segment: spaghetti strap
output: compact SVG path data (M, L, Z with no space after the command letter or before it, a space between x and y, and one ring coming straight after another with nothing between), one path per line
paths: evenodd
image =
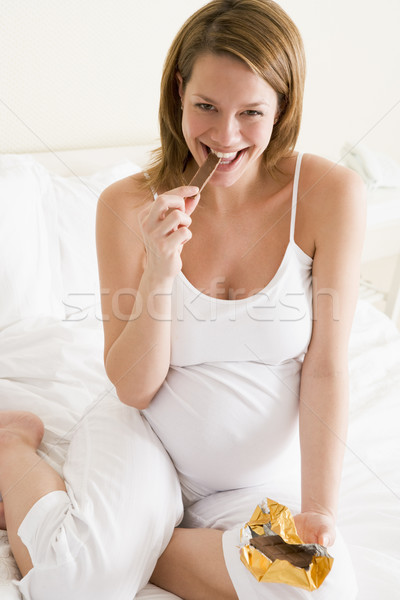
M297 157L295 171L293 187L292 200L291 216L290 233L290 242L294 242L294 236L296 216L297 202L298 191L298 187L300 172L301 162L303 154L299 153Z
M153 198L155 201L158 197L158 195L157 193L154 189L153 186L150 186L151 191L153 196ZM149 174L146 172L144 172L144 177L148 180L150 179Z

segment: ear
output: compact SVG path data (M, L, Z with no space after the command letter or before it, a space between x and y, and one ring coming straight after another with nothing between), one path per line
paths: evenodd
M176 75L176 79L178 83L178 89L181 100L183 99L183 79L179 71L177 71Z

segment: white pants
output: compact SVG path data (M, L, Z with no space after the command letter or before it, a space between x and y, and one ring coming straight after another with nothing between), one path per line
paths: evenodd
M33 506L20 526L18 533L29 551L34 567L17 585L25 600L132 600L137 592L147 583L158 558L169 542L174 526L180 522L182 515L181 492L177 476L169 457L156 436L137 410L125 406L116 397L109 397L89 407L79 424L69 446L63 473L68 492L57 491L46 495ZM222 492L205 498L187 507L183 525L190 527L212 527L226 530L223 536L223 548L226 565L239 600L353 600L356 596L356 586L348 552L340 535L330 551L335 559L334 567L319 590L312 593L285 585L258 583L242 563L239 556L239 529L250 517L256 505L267 495L287 504L296 513L296 507L287 500L279 489L272 491L270 486Z
M167 545L182 515L181 493L177 476L169 457L156 436L137 410L124 405L115 396L108 396L87 409L72 438L63 471L67 492L59 491L51 492L40 499L27 514L17 532L31 555L33 568L17 585L25 600L132 600L137 592L147 583L158 558Z

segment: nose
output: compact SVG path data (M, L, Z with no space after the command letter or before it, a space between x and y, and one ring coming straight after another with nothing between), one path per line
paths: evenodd
M211 134L211 139L214 145L218 147L221 150L225 148L228 149L233 149L236 147L241 136L240 129L240 125L237 119L236 115L224 114L220 113L214 124Z

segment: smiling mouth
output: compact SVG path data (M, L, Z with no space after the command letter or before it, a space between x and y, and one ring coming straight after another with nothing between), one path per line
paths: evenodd
M232 164L237 161L240 156L245 152L245 149L230 153L224 153L216 151L212 149L208 146L204 144L202 144L205 148L208 154L211 152L217 155L218 157L222 159L220 163L220 165L225 165Z

